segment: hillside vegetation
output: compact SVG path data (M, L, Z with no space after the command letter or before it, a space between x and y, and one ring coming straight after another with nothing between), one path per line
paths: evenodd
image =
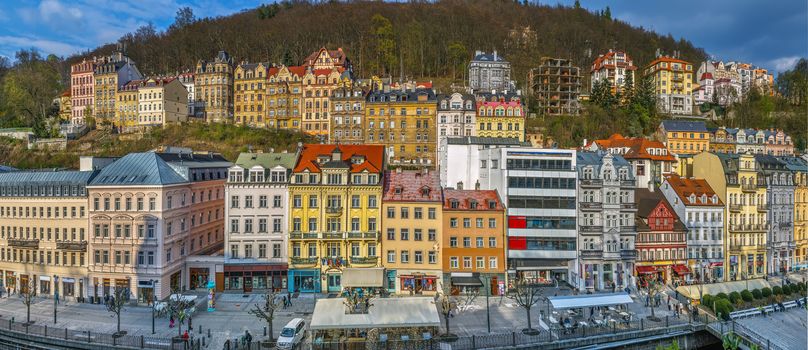
M67 150L61 151L28 150L24 142L0 137L0 164L21 168L78 168L80 155L109 156L122 156L131 152L144 152L163 146L174 146L189 147L197 151L212 151L220 153L230 160L235 160L238 154L249 150L269 152L272 148L278 152L285 150L292 152L296 150L298 142L316 142L313 138L296 132L256 129L221 124L213 125L194 123L182 125L171 125L162 129L156 128L142 135L123 135L111 134L107 131L95 130L78 140L68 142Z

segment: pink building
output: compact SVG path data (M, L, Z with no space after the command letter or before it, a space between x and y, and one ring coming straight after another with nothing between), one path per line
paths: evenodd
M71 102L72 106L71 123L77 125L81 125L85 123L85 113L92 115L92 110L95 101L95 97L94 84L95 86L94 72L98 62L95 58L91 61L84 60L71 66ZM84 111L89 108L89 112Z

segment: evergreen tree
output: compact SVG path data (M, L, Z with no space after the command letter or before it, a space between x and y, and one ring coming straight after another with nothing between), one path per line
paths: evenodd
M607 20L611 20L612 19L611 14L610 8L611 7L607 6L604 11L603 15Z

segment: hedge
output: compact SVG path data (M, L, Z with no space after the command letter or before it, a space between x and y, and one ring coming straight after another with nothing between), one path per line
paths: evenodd
M747 302L751 302L754 298L753 293L748 290L743 290L740 294L743 301Z
M702 296L702 304L709 308L712 308L713 306L714 301L715 297L709 294L706 294Z
M736 291L734 291L730 293L728 298L731 303L736 304L741 298L740 294Z
M732 305L729 300L723 298L715 300L715 307L716 315L720 313L722 318L729 321L729 315L734 309Z
M718 293L716 296L716 298L723 299L728 299L728 295L722 292L723 293Z
M754 298L754 299L758 299L758 300L763 298L763 294L762 294L760 289L753 289L751 293Z
M783 289L779 286L774 286L772 289L772 294L775 295L779 295L783 294Z
M785 285L782 287L782 291L784 295L790 295L792 293L792 289L791 286L787 285Z
M772 294L772 289L769 288L769 287L765 287L761 290L763 298L767 298L771 296Z

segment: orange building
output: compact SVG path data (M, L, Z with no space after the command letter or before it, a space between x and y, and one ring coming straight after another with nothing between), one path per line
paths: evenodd
M444 283L450 284L453 294L465 288L477 288L487 285L492 295L499 295L505 289L505 234L506 230L505 219L505 208L496 190L465 190L443 189L443 207L442 258Z

